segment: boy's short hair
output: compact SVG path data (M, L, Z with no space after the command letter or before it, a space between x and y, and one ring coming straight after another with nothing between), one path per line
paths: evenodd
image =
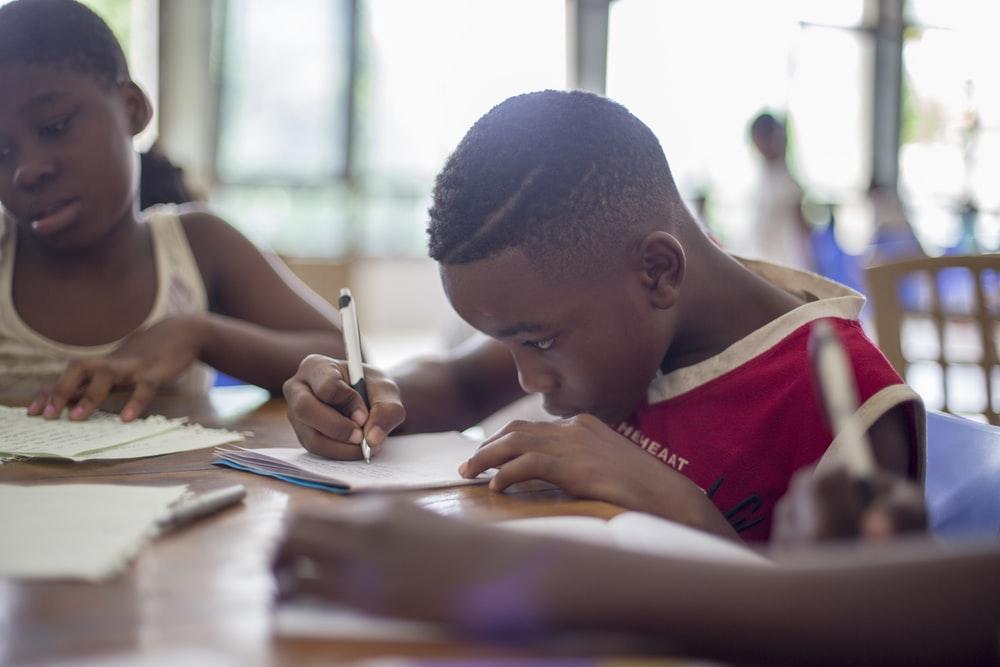
M551 269L594 269L593 261L654 226L660 229L681 219L676 206L683 207L661 146L652 131L621 105L592 93L548 90L511 97L493 108L473 125L446 163L436 180L428 228L430 256L442 264L461 264L483 259L515 247Z
M101 84L110 87L126 83L129 79L127 63L122 49L110 28L94 11L74 0L15 0L0 7L0 65L17 64L33 64L50 66L67 66L93 76Z

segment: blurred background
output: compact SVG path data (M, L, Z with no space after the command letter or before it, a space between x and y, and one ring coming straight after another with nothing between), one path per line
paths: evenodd
M468 127L492 106L513 94L547 88L581 88L605 94L625 105L657 133L689 208L733 252L755 254L761 213L786 206L805 243L803 254L787 259L868 292L864 267L897 259L992 253L1000 246L1000 47L993 33L1000 22L1000 3L961 0L347 0L84 0L110 22L127 49L134 76L154 100L158 117L140 140L140 149L154 147L179 166L193 195L206 200L259 245L280 253L303 279L327 296L349 283L360 296L362 323L376 362L389 365L414 353L447 349L460 330L441 293L433 263L426 259L424 227L434 176ZM963 396L958 413L996 412L1000 371L976 364L985 355L982 340L962 317L950 335L935 308L974 318L968 271L930 291L915 281L892 297L928 314L909 319L903 335L904 372L933 408ZM759 137L754 121L763 112L771 118ZM768 158L765 147L778 141L777 153Z

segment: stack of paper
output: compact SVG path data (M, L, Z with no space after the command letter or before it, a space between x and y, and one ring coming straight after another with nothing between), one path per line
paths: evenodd
M85 421L70 421L65 414L57 421L28 416L25 408L0 406L0 458L53 458L80 461L98 459L122 459L144 457L191 450L242 441L243 437L239 433L187 424L185 419L171 419L161 416L152 416L131 422L123 422L115 415L98 412Z
M253 449L234 447L216 449L215 463L284 480L293 483L340 493L376 490L400 490L436 488L485 483L489 480L492 473L485 473L474 480L462 478L457 471L459 465L475 453L479 443L456 432L391 437L387 439L370 464L360 461L335 461L316 456L300 448L275 448Z
M181 498L187 489L186 485L166 487L144 487L84 484L34 486L0 485L0 524L3 528L3 539L0 543L0 576L31 578L66 578L96 580L112 575L124 566L148 538L157 533L157 521L166 514L170 505Z

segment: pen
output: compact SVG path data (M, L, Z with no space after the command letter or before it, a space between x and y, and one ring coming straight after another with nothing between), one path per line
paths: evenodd
M810 350L814 373L818 381L824 409L834 436L842 438L844 459L849 475L861 484L867 502L871 497L876 467L869 439L856 415L858 404L856 384L846 351L831 323L825 319L814 322L811 333Z
M190 497L179 501L169 509L169 514L157 522L160 529L165 531L182 526L227 507L234 505L241 501L246 495L246 488L242 485L234 485Z
M340 290L339 307L342 315L344 336L350 385L360 396L366 407L370 408L363 371L360 333L357 315L356 301L347 287ZM361 445L362 453L367 464L371 462L371 448L366 438L363 434Z

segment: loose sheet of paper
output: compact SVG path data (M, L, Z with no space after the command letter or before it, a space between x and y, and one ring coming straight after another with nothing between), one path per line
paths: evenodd
M49 458L61 458L75 460L136 458L203 448L243 440L240 434L220 429L206 429L199 426L187 425L185 418L171 419L161 416L152 416L131 422L122 422L117 415L98 412L85 421L70 421L65 414L59 420L48 420L28 416L25 408L0 406L0 457Z
M105 413L96 413L89 420L77 422L69 420L65 413L59 420L48 420L28 416L25 408L0 406L0 454L22 456L50 456L70 458L86 452L120 445L178 428L184 423L184 419L169 419L157 416L126 423L121 421L117 416Z
M389 437L370 464L360 461L334 461L314 455L301 448L278 448L250 449L239 447L221 448L215 451L218 457L258 471L267 471L310 481L339 486L352 491L422 489L484 483L490 479L489 473L472 480L463 479L457 471L458 466L476 452L479 443L458 433L453 432Z
M91 452L86 452L74 458L74 460L106 460L146 457L205 448L244 441L242 434L222 429L212 429L193 424L180 426L176 429L124 444Z
M169 506L187 491L186 485L163 487L81 484L59 484L30 486L0 485L0 525L4 534L0 546L0 575L25 578L100 580L118 572L147 540L157 532L156 521L166 514Z

